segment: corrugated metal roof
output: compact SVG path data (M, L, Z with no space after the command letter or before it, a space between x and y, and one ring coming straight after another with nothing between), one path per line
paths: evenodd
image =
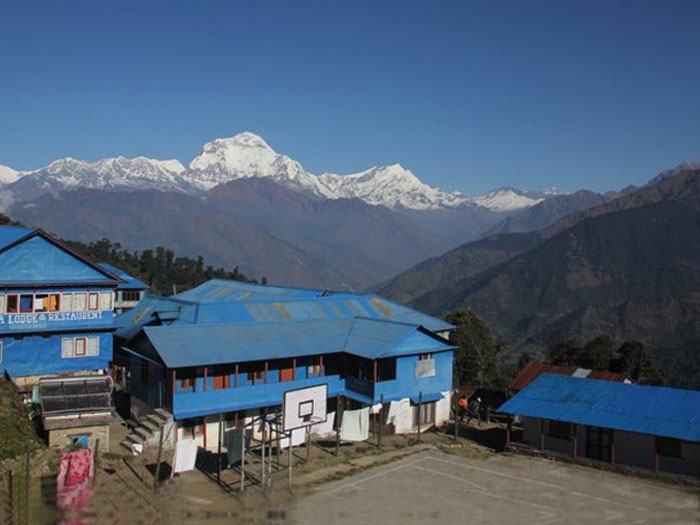
M411 354L418 351L435 352L450 350L454 348L415 326L368 319L342 319L338 320L320 320L273 323L148 326L143 329L150 342L167 367L172 368L296 357L326 353L345 352L371 359L389 356Z
M153 313L136 320L141 327L151 323L157 318L174 325L193 324L223 324L289 322L315 320L351 319L363 317L421 326L433 332L450 331L454 326L439 319L400 305L374 295L344 293L310 297L308 291L292 289L293 296L283 297L277 294L269 295L252 291L252 287L264 289L268 287L232 281L234 293L221 295L222 285L229 281L215 280L200 286L198 296L208 294L218 296L218 300L207 299L201 300L187 292L166 298L147 296L136 309L128 312L117 318L118 330L117 335L125 339L132 337L139 329L134 330L134 319L142 308L151 306ZM236 300L243 295L245 300ZM236 289L244 285L243 291ZM202 288L210 283L214 285Z
M631 432L675 438L688 441L700 442L700 391L629 384L593 379L585 379L555 374L543 374L500 407L499 411L508 414L554 420Z
M623 382L627 379L625 375L602 371L594 371L573 366L559 366L546 363L532 361L527 363L521 371L510 384L509 390L514 391L520 391L530 383L544 373L552 373L570 376L591 378L619 382Z
M28 235L34 231L34 229L24 227L12 226L0 226L0 250L22 238Z
M118 285L117 289L144 290L150 288L146 284L126 272L107 263L102 262L97 265L118 277L123 282Z

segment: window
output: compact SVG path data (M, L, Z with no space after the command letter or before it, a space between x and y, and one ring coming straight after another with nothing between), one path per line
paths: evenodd
M34 312L55 312L59 310L60 302L60 294L36 294L34 297Z
M93 336L91 337L63 338L61 341L61 358L72 358L90 356L95 356L99 355L99 336Z
M6 303L7 313L18 313L19 309L19 296L15 294L11 295L7 295L7 301Z
M570 440L572 436L572 425L567 422L552 420L548 421L548 436L560 439L566 440Z
M74 293L63 293L61 298L60 307L61 312L69 312L73 310L74 298Z
M49 303L47 294L38 294L34 296L34 312L48 312L48 303Z
M33 311L33 295L29 294L24 294L19 296L19 309L21 313L28 313Z
M396 379L396 358L384 358L378 360L378 381L387 381Z
M49 294L48 301L48 312L55 312L60 311L61 300L61 296L58 292L53 294Z
M72 311L82 311L86 310L87 293L73 293L73 307Z
M74 353L75 357L81 357L86 355L87 344L85 338L76 338L74 345Z
M88 294L88 310L97 310L99 305L99 293L96 292L92 292Z
M433 355L431 353L428 353L424 354L420 354L419 359L419 360L423 361L424 360L428 360L432 359Z
M104 311L112 310L112 292L101 292L99 295L99 310Z
M677 439L657 436L655 439L655 449L658 454L662 456L676 458L682 458L681 449L681 441Z
M6 296L4 295L0 295L0 314L4 314L6 310L5 309L5 304Z
M141 297L141 295L140 291L129 290L125 290L123 291L122 292L122 300L128 302L139 301Z

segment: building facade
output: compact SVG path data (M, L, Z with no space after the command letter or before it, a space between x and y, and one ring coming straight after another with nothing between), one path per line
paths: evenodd
M99 266L119 278L121 282L117 287L115 294L114 309L115 314L118 315L136 306L145 295L149 286L125 272L107 263L99 263Z
M109 367L112 356L114 321L114 293L119 281L117 277L89 261L41 230L5 226L0 228L0 372L5 373L22 389L28 389L37 384L40 377L64 374L105 371Z
M251 285L234 281L213 280L190 291L167 298L147 298L137 307L118 318L118 336L124 341L120 351L129 356L131 407L143 411L164 408L172 412L177 426L177 437L194 436L206 449L218 446L219 420L230 427L266 411L279 410L285 391L320 384L327 384L329 410L335 412L340 399L346 409L384 405L384 428L396 432L412 432L421 427L445 423L449 416L452 381L452 347L444 337L453 327L447 323L372 295L341 293Z
M577 458L584 458L692 477L700 477L700 392L662 387L628 384L603 380L585 379L545 373L506 402L498 411L523 418L523 442L531 447Z

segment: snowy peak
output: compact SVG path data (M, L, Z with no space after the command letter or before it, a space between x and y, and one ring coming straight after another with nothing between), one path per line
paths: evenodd
M388 207L393 209L426 210L446 209L464 206L480 206L499 213L514 211L535 205L559 191L524 192L511 188L500 188L477 198L469 198L458 192L449 192L425 184L410 170L397 163L345 175L326 173L318 176L309 172L297 161L286 155L278 153L261 137L247 130L232 137L215 139L203 145L201 152L185 167L177 160L160 160L144 157L126 158L121 156L88 162L69 157L57 160L42 168L31 172L20 172L0 165L0 185L10 190L17 201L26 201L42 194L84 188L115 190L137 190L152 189L193 193L205 192L219 185L243 178L264 178L290 189L321 199L359 199L369 204Z
M521 191L510 187L505 187L494 190L474 199L475 203L492 211L503 212L513 211L533 206L543 201L545 197L532 197Z
M374 167L361 172L345 175L325 173L319 177L322 183L335 198L357 198L374 205L381 205L393 208L400 207L421 210L445 207L454 207L471 201L457 192L449 193L429 186L423 183L409 170L399 164L395 164L384 167Z
M0 165L0 185L13 183L21 177L24 173L13 169L7 166Z
M243 132L233 137L214 140L205 144L201 154L192 160L185 178L192 185L202 190L208 190L220 184L243 178L260 177L268 177L283 185L299 191L308 192L320 197L329 197L316 176L306 171L300 163L285 155L278 154L259 136L251 132Z

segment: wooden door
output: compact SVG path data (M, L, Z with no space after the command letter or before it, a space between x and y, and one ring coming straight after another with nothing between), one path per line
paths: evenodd
M613 437L613 432L612 430L595 427L587 427L586 438L586 457L603 461L610 461L611 457L611 448Z

